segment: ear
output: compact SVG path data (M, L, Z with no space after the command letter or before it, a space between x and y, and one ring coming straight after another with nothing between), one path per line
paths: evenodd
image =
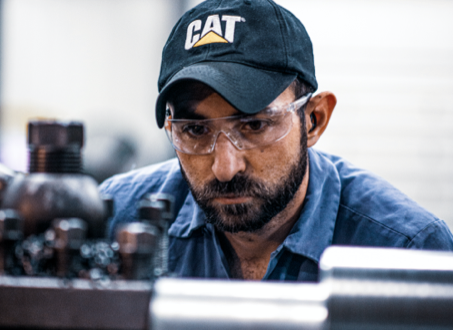
M171 132L171 122L167 120L171 119L170 120L172 119L172 114L170 111L169 115L167 112L166 115L166 119L164 123L164 129L166 130L170 130ZM168 109L165 111L169 111Z
M322 92L311 98L305 110L305 116L307 136L307 148L314 146L321 136L326 129L333 111L336 105L337 100L334 94L330 92ZM311 113L315 116L316 120L312 121L310 117ZM316 122L316 125L313 123Z

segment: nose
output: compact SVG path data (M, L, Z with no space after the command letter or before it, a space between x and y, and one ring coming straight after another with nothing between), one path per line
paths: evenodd
M227 182L231 180L236 174L240 172L244 172L246 168L246 162L243 156L243 151L237 149L227 137L224 133L220 133L217 139L213 155L214 155L214 162L212 166L212 170L216 178L221 182Z

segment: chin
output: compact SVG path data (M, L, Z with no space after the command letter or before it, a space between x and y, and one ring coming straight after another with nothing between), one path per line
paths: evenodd
M232 233L241 232L255 232L263 228L272 218L263 213L261 202L259 206L254 203L242 203L240 204L236 204L209 206L205 211L207 218L207 222L213 224L219 231Z

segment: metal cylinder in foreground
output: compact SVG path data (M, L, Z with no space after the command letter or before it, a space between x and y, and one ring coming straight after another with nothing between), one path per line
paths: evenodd
M321 285L325 285L328 289L329 293L327 304L331 329L336 330L356 330L369 329L382 330L453 329L453 254L448 252L418 251L413 250L339 247L331 247L324 252L320 263Z
M222 281L203 281L167 279L159 280L156 284L150 306L151 330L171 329L175 330L210 329L228 330L255 329L299 329L366 330L453 329L453 253L382 248L329 247L320 260L320 284Z
M155 285L150 307L151 330L179 329L192 330L214 329L219 330L256 329L265 330L275 329L282 330L297 329L318 330L327 328L327 310L325 304L327 293L322 286L311 284L300 284L241 281L216 281L161 279Z

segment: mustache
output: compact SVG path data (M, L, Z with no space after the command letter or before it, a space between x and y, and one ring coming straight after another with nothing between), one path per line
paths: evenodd
M215 179L206 184L200 189L196 189L195 192L198 198L202 200L206 200L228 196L243 197L245 196L258 197L265 195L268 191L268 187L262 182L257 180L252 179L245 175L236 174L230 181L226 182L221 182Z

